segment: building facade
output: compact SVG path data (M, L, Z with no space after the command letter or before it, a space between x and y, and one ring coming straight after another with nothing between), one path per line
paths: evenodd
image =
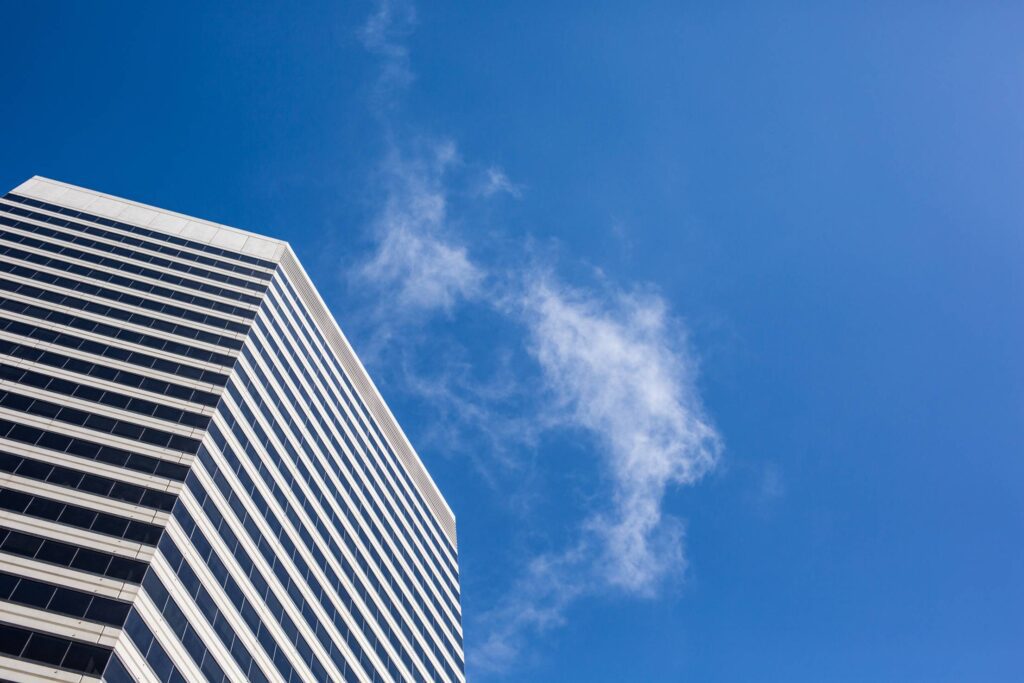
M85 681L464 681L457 548L453 515L287 243L35 176L0 199L0 681Z

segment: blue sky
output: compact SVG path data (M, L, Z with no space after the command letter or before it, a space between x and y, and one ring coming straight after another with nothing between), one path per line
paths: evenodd
M474 3L128 4L14 3L3 12L0 187L39 174L290 240L458 515L468 670L472 681L1024 681L1024 316L1024 192L1023 10L1011 3Z

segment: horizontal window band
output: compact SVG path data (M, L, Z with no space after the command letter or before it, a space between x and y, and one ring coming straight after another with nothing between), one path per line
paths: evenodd
M134 373L98 364L79 358L75 358L0 338L0 353L9 357L50 367L133 388L192 403L196 403L209 407L215 406L219 399L216 394L195 389ZM194 426L205 427L205 423Z
M103 673L103 683L137 683L136 679L129 673L126 666L118 656L116 652L112 652L110 659Z
M247 681L269 682L249 651L241 645L236 632L199 578L186 563L178 575L185 590L221 643L223 647L233 658ZM164 618L197 666L213 655L208 644L161 581L155 570L147 573L142 585L156 609ZM162 546L166 547L168 542L162 541Z
M285 373L297 392L296 397L313 407L314 400L299 378L315 390L316 385L309 371L305 369L299 359L305 359L313 369L316 378L323 383L336 403L335 411L310 409L304 413L317 421L336 451L343 448L327 426L330 421L350 451L363 457L369 465L367 477L371 487L380 495L384 506L396 520L404 520L410 529L409 538L415 538L425 548L422 552L411 542L412 550L423 564L443 572L442 566L451 561L437 545L433 545L434 555L430 554L432 538L426 520L399 484L392 485L384 473L385 465L377 460L384 457L368 437L364 437L359 424L354 422L357 411L338 384L329 382L316 363L303 349L285 335L278 323L268 314L257 317L254 329L260 333L254 336L254 344L243 349L241 357L246 359L263 382L267 382L266 376L254 359L256 355L261 357L281 387L289 387L281 373ZM454 596L458 595L457 585L452 578L442 573L442 577ZM267 347L278 345L291 357L281 356L280 351L269 355ZM237 366L236 375L248 383L241 366ZM354 480L360 488L366 485L353 475ZM277 340L269 332L267 324L273 327ZM391 465L399 468L395 476L404 472L400 465ZM281 369L271 362L271 358L277 359ZM354 436L350 438L342 422ZM455 601L450 599L453 611L458 612L454 607ZM271 298L268 313L275 303Z
M4 224L16 223L13 227L52 239L89 249L117 255L122 258L188 274L208 280L259 292L265 290L265 282L256 282L218 272L145 253L138 250L118 246L92 239L79 234L67 233L60 230L2 216Z
M306 513L315 523L317 532L347 574L349 561L344 557L341 547L324 527L334 527L366 575L366 582L387 606L387 610L398 624L411 623L426 642L431 643L433 634L460 667L462 662L452 643L445 639L445 632L456 634L451 626L457 619L450 609L446 610L440 601L426 586L433 584L439 595L447 597L438 587L440 580L434 576L427 577L420 567L423 561L413 562L400 543L395 542L396 551L386 542L384 535L401 534L401 529L380 524L384 532L375 525L346 478L337 471L338 479L354 505L347 506L339 499L338 504L353 527L363 533L368 529L380 544L381 553L364 537L365 551L358 548L341 522L309 467L290 444L306 441L296 430L293 438L278 434L299 475L290 481L292 491ZM226 388L263 447L270 456L269 460L281 467L283 459L262 428L231 381ZM212 423L209 435L228 461L235 457L218 425ZM226 403L220 412L228 427L244 449L250 443L245 434L239 430L235 415L225 415ZM314 453L306 451L315 471L326 484L330 482L325 466ZM369 603L362 580L350 574L350 579L363 599ZM270 424L278 424L261 404L259 418ZM325 453L329 452L316 433L310 430L320 450ZM272 489L276 486L267 476L266 468L259 467L260 474ZM385 581L398 598L393 602L382 587ZM428 601L447 621L433 616L427 606ZM383 582L367 568L371 566L376 567L384 578ZM313 494L308 495L297 485L303 480ZM411 570L407 572L396 557L399 553ZM240 381L249 380L240 366L237 370ZM409 617L395 612L399 603ZM320 504L323 513L310 505L315 500ZM291 418L285 418L288 428L294 430ZM383 519L378 508L372 506L379 520ZM416 606L423 612L423 617L416 615ZM390 567L385 564L382 554L390 561ZM441 652L434 652L438 659L442 659ZM371 500L364 489L363 495Z
M86 234L148 250L165 255L188 260L235 273L265 280L272 278L273 273L229 262L132 237L117 232L75 221L58 218L28 209L6 205L0 205L3 210L13 214L80 232Z
M171 243L214 254L231 258L254 265L270 269L275 268L277 264L272 261L255 257L210 245L182 238L166 233L94 215L84 212L29 198L23 197L14 193L7 193L4 198L15 202L61 214L84 219L95 223L162 240Z
M276 572L278 568L267 555L268 549L290 559L297 573L310 588L328 618L336 625L347 622L342 612L328 592L315 590L320 583L308 561L303 557L298 545L291 537L286 526L257 487L228 444L221 448L222 455L228 462L233 473L271 531L271 536L263 536L255 525L242 525L247 534ZM324 558L324 548L313 542L312 536L299 535L316 561L316 565L339 598L344 610L351 614L361 633L394 681L399 679L397 663L387 650L382 639L375 632L371 623L376 623L394 647L399 659L409 655L406 648L397 643L395 634L382 623L382 617L376 613L364 614L334 569ZM245 520L248 511L240 505L236 507L232 499L234 487L224 474L207 449L202 448L198 457L225 498L232 501L232 513L241 521ZM194 476L185 483L201 505L209 498ZM353 583L360 598L367 606L375 603L361 590L362 584L356 580L350 566L349 578ZM281 495L274 498L286 513L290 508ZM177 507L173 513L180 523L185 511L183 507ZM303 610L303 617L317 622L318 617ZM259 542L261 537L275 540L272 546ZM287 586L285 575L278 578ZM330 650L328 643L324 641L324 648ZM300 527L299 522L289 522Z
M152 524L86 508L81 506L63 502L6 488L0 487L0 509L54 522L104 535L135 542L144 545L155 546L162 532L162 527Z
M445 624L431 615L426 606L426 598L430 598L439 614L445 614L436 598L427 591L425 578L417 568L416 573L423 586L422 595L417 593L408 575L392 555L388 555L395 570L388 569L377 551L365 536L361 538L367 550L360 550L324 498L322 492L310 475L309 469L298 457L298 453L289 447L289 453L300 475L290 479L293 494L311 520L320 538L316 539L310 534L300 534L304 543L328 581L340 595L345 596L349 592L341 583L340 576L322 555L325 551L335 558L342 573L346 575L360 598L367 605L382 604L381 614L387 613L401 628L425 667L435 666L424 657L422 648L414 641L412 629L421 636L439 662L447 665L440 650L444 647L461 668L461 659L444 635ZM258 467L259 474L292 524L301 527L292 517L292 506L285 496L279 494L280 488L269 475L269 469L261 463L268 461L286 473L283 458L266 436L258 433L256 441L265 449L269 457L251 455L251 441L237 427L234 416L225 416L228 426L241 446ZM236 476L254 499L262 498L234 450L215 422L210 429L210 436ZM388 550L379 530L372 525L362 509L363 519L354 519L350 513L348 519L360 535L372 532L384 550ZM355 573L352 562L345 556L341 545L326 531L328 526L334 527L364 573L365 581ZM310 505L310 500L297 484L300 479L306 483L324 510L323 515ZM397 601L393 601L384 589L381 580L370 570L370 566L376 567L395 594ZM408 650L390 634L390 628L378 622L397 652ZM204 447L198 457L211 472L218 465L206 462L210 452ZM280 525L276 515L271 518L270 509L261 505L264 517L271 526ZM256 430L260 429L250 411L245 420ZM417 614L414 603L418 605L424 616ZM348 491L354 502L360 506L359 500ZM406 615L397 611L400 603ZM291 543L282 537L281 543Z
M309 645L275 596L268 583L254 566L237 562L241 575L258 597L255 602L249 597L236 577L236 570L229 567L214 549L211 540L218 541L228 548L225 552L236 555L244 550L231 550L232 541L225 537L225 531L237 544L238 540L229 529L204 533L182 505L181 516L190 524L170 524L159 545L159 551L168 569L180 578L186 587L193 585L182 573L191 571L182 549L191 544L190 555L198 556L218 584L223 594L233 606L286 682L304 678L281 647L283 643L292 644L297 654ZM280 630L266 628L269 623L277 626Z
M111 649L0 622L0 654L91 676L101 676L111 654Z
M63 325L78 330L89 332L121 341L162 351L167 353L226 367L233 365L234 359L229 355L190 346L186 344L96 321L40 306L0 296L0 310L31 317L58 325Z
M138 275L169 284L183 287L231 300L257 305L260 297L210 283L120 260L106 256L43 240L6 229L0 229L0 239L84 262L109 267L127 273ZM17 230L23 222L0 215L0 225Z
M148 567L148 563L139 560L80 546L74 544L21 531L0 527L0 553L6 553L65 568L133 584L140 584Z
M323 366L330 367L330 365L316 346L311 344L315 356L307 352L304 348L295 346L282 332L281 326L285 326L296 339L303 339L309 344L309 332L299 324L297 325L282 314L278 312L284 322L279 324L270 314L285 308L295 315L296 319L302 320L289 302L282 306L277 297L280 296L280 283L276 282L272 285L268 299L268 305L262 309L265 315L258 315L254 328L260 333L256 335L258 340L264 335L270 342L270 346L276 350L269 356L281 360L280 351L287 348L295 359L306 359L320 380L328 386L334 383L334 389L340 392L337 382L332 376L331 382L327 382L320 374L321 370L315 360L320 359ZM449 577L441 573L439 577L429 581L440 586L442 580L447 584L455 597L453 602L442 590L440 595L454 614L454 620L445 624L456 644L459 651L461 651L462 637L458 627L459 621L459 610L457 605L458 587ZM380 492L379 486L383 485L387 490L389 495L382 496L382 501L385 508L389 508L405 495L399 486L402 496L397 495L391 484L381 471L383 464L376 463L370 454L377 453L384 463L388 461L376 444L372 444L365 455L374 469L381 476L381 484L371 481L373 488ZM309 397L305 394L302 385L296 380L295 371L301 372L311 386L315 386L301 363L292 361L286 362L281 361L282 365L307 403L311 403ZM430 544L426 543L415 524L412 525L413 536L418 537L428 549L432 544L438 554L437 559L430 557L430 561L436 561L442 564L455 562L446 556L436 544L436 540L427 533ZM264 358L268 358L266 349L260 349L256 346L247 346L242 352L241 356L252 362L253 356L249 351L256 348L255 354ZM333 436L323 423L319 411L311 409L307 413L319 421L327 437L333 441ZM329 414L330 419L335 423L341 436L350 448L352 446L346 433L338 425L337 420L334 416ZM387 466L397 468L393 475L400 481L399 475L407 476L403 466L396 462ZM267 362L269 367L282 387L286 387L279 372L272 363ZM426 566L431 566L421 554L415 544L410 544L412 551ZM425 529L429 530L430 526L421 516L415 505L410 505L411 509L424 525ZM430 600L441 615L448 616L441 608L436 597L429 594ZM253 364L254 369L260 377L262 382L259 386L269 386L259 366ZM349 403L345 395L341 392L340 397L348 408L356 415L361 415ZM359 429L353 429L356 438L366 449L366 444ZM275 339L267 333L267 324L272 326L281 339ZM458 663L461 671L461 656L454 650L448 651ZM245 381L243 366L236 366L236 375ZM435 526L439 534L437 538L447 545L448 538ZM427 507L427 520L436 525L436 520ZM347 385L348 380L343 369L338 368L341 378ZM387 545L378 534L378 538L385 552L389 552ZM386 441L381 437L387 452L394 458ZM377 429L371 417L362 419L369 419L370 424L368 428ZM396 520L408 516L404 511L396 515ZM416 486L412 484L411 489L417 496L420 492ZM346 423L349 419L343 412L339 410L340 415ZM360 395L349 387L358 402ZM457 569L451 564L453 575L457 577ZM405 550L399 546L399 551L405 556ZM271 400L279 400L272 393ZM336 358L329 358L332 362L337 363ZM315 438L319 439L315 432L311 431ZM306 422L305 415L300 421ZM365 412L365 408L360 402L360 406ZM415 569L417 565L409 563ZM229 383L228 388L230 393L231 387ZM291 395L289 389L286 395ZM371 499L371 506L375 506ZM335 443L336 449L340 447ZM396 514L392 509L392 515ZM446 648L449 643L445 642Z
M104 287L88 282L48 272L11 262L0 260L0 271L13 276L40 282L87 295L101 298L127 305L213 327L217 327L232 332L243 333L248 330L249 324L229 320L205 313L150 299L141 296ZM8 249L0 245L0 256L5 256Z
M230 337L153 317L51 290L2 278L0 278L0 291L5 291L56 306L71 308L109 319L117 323L128 323L142 327L146 327L161 333L171 334L237 351L242 345L242 339Z
M359 413L335 378L317 367L317 358L311 356L290 337L302 338L301 331L289 326L288 335L270 313L280 315L276 289L272 288L267 306L255 322L253 343L242 350L241 355L257 374L264 386L270 386L264 372L255 360L256 355L261 358L282 388L287 387L283 372L295 387L296 397L311 407L304 413L317 421L333 448L328 450L342 451L342 446L328 427L329 420L349 450L363 457L368 465L366 477L369 483L365 484L353 474L353 480L360 489L368 485L380 496L383 507L389 511L398 524L402 519L411 531L407 532L399 525L400 533L418 541L423 551L410 541L411 550L424 566L434 568L452 593L443 597L453 613L458 615L457 602L457 572L430 530L429 522L436 523L428 508L426 516L416 507L415 502L400 485L400 475L406 474L403 466L398 462L387 463L385 456L354 421ZM299 377L309 386L315 389L314 377L321 382L338 405L332 413L329 409L314 410L315 401ZM251 383L241 365L236 367L236 375L247 386ZM312 375L299 360L304 358L312 369ZM419 492L414 483L406 480L411 491ZM388 469L397 482L392 484L386 474ZM279 346L273 354L269 352L273 346ZM342 422L354 436L350 438ZM318 359L322 365L326 365L322 356ZM350 394L359 397L350 387ZM373 499L364 491L369 502ZM452 576L443 573L450 569ZM272 327L277 339L270 332Z
M170 360L80 337L63 332L0 316L0 331L106 358L204 383L222 387L227 381L227 374L187 365ZM193 401L207 405L216 405L216 399L207 404L211 396L215 399L217 395L195 389L199 397ZM105 367L90 363L93 367L88 373L106 380L116 375L104 372L100 369ZM70 363L76 363L75 367L80 367L77 362L90 362L73 357ZM112 372L126 372L110 368L106 369ZM3 310L3 300L0 298L0 310ZM167 386L177 386L166 381Z
M215 482L219 495L229 500L230 512L222 512L199 478L193 473L186 482L186 486L229 552L286 633L302 659L313 671L316 680L329 680L324 664L329 663L343 672L352 667L343 651L335 646L328 630L316 627L320 622L297 591L297 583L288 569L286 555L281 551L275 552L269 543L256 540L262 537L250 516L242 520L245 509L240 499L227 493L219 482ZM222 566L211 545L185 505L178 505L173 512L173 516L200 556ZM189 566L174 543L161 539L160 551L176 574L179 566ZM363 645L348 636L352 626L343 620L335 620L341 640L346 642L359 660ZM323 658L315 655L311 643L319 643L325 653ZM279 599L273 587L274 582L282 589L286 600ZM232 529L232 523L240 524L240 535ZM363 653L361 659L364 666L372 667ZM253 560L261 557L268 571ZM259 554L249 552L249 547L255 547ZM227 516L232 516L234 522L229 522ZM303 626L298 617L308 626ZM285 606L291 604L291 610Z
M124 449L27 425L17 423L7 419L0 418L0 437L21 443L115 466L178 481L184 481L189 469L186 465L128 451Z
M301 301L286 276L274 280L268 294L265 318L283 340L287 339L277 321L269 314L272 310L285 321L292 335L308 344L314 359L318 360L322 367L332 369L352 397L359 410L352 406L337 379L329 373L324 374L312 366L325 386L332 386L368 432L372 432L384 447L380 448L372 439L367 439L368 452L376 454L398 480L404 481L412 493L411 498L402 490L400 496L424 528L434 533L426 533L429 544L446 564L453 575L458 576L456 553L450 538L444 531L426 499L422 490L384 436L360 394L352 385L352 381L338 357L329 353L325 355L321 348L328 349L332 348L306 310L301 307L297 310L282 290L286 290L293 299ZM284 312L305 323L305 327L289 322ZM307 357L311 356L303 350L300 356ZM258 316L257 325L261 331L260 320Z
M194 454L199 447L200 439L188 437L87 411L13 392L8 390L0 389L0 408L6 409L85 428L91 430L141 442L153 446Z
M34 387L40 390L59 394L142 415L193 428L205 429L209 423L210 417L196 413L189 412L172 406L61 378L57 378L37 371L4 363L0 359L0 379L11 381L21 385Z
M156 638L139 613L139 609L135 608L131 612L124 626L124 631L145 662L161 683L188 683L163 646ZM210 676L214 672L203 668L203 673L207 676L207 680L220 683L226 679ZM151 676L147 675L146 680L150 680Z
M249 320L255 315L255 309L235 305L204 297L181 290L150 283L139 279L87 266L75 261L68 261L4 244L0 244L0 254L12 258L39 266L70 273L78 277L96 280L146 293L213 310Z
M177 499L177 495L164 491L153 489L107 477L15 454L0 450L0 471L35 480L135 505L162 511L169 512Z
M364 385L370 393L366 396L353 388L353 378L347 370L343 352L347 347L347 343L336 335L340 331L331 325L321 326L315 322L330 313L314 302L314 306L294 304L285 296L284 291L296 302L305 302L309 300L308 296L300 296L296 288L309 292L308 278L301 277L292 281L288 265L296 277L302 274L296 260L289 256L279 278L275 279L273 291L281 295L281 301L297 320L304 321L309 330L302 329L303 335L307 340L313 338L328 351L326 356L313 344L313 351L325 366L334 367L352 394L363 413L367 428L379 439L385 452L389 454L402 478L408 482L417 499L428 513L427 517L445 548L452 572L458 577L455 521L443 498L414 453L411 462L399 456L381 430L376 411L368 409L366 401L373 398L373 389ZM333 342L328 340L330 330L336 333ZM421 481L419 476L414 476L417 471L425 477L426 481ZM389 431L395 439L399 438L397 434Z
M389 526L369 493L370 489L377 491L383 507L389 511L394 521L393 531L383 533L371 522L366 527L376 538L383 552L396 567L400 566L395 555L402 557L423 586L432 585L437 594L426 591L425 597L441 617L439 621L452 637L457 647L461 648L457 584L444 574L439 558L431 557L426 549L422 551L413 540L417 538L428 548L415 523L397 503L396 494L387 479L378 481L367 472L365 482L350 469L351 483L338 472L340 482L354 502L353 511L365 516L371 508L385 526ZM275 340L266 333L261 315L257 320L256 344L247 346L240 355L248 362L236 365L235 376L241 386L250 387L253 383L246 370L248 364L259 379L256 384L266 388L270 401L281 411L283 396L291 397L294 404L307 407L296 411L297 421L282 410L285 419L275 431L291 426L293 422L302 422L323 453L350 451L360 457L371 457L356 447L339 421L329 410L314 408L314 402L294 373L301 370L307 382L312 383L301 366L294 358L301 358L288 340ZM257 426L248 409L235 393L234 384L228 383L226 391L236 399L243 423ZM255 363L255 356L260 356L284 391L271 391L272 385L261 364ZM269 346L277 349L272 355L283 368L279 370L263 347L263 335L270 341ZM331 446L326 448L320 436L312 427L314 420L318 422ZM339 409L339 415L359 438L360 432L348 422L350 418ZM325 413L340 434L337 440L324 419ZM352 490L359 489L368 502L365 506ZM285 383L282 373L286 373L294 384L294 389ZM461 658L454 648L448 651L457 662ZM326 479L322 466L314 460L313 464ZM408 550L397 541L401 537L409 543ZM403 518L413 531L406 531L401 524ZM291 450L287 439L282 442L286 450ZM257 394L253 394L259 404L264 401ZM216 423L209 432L215 436ZM270 425L277 420L268 416ZM347 458L340 462L347 468ZM221 415L227 407L225 403L221 408ZM419 562L414 562L409 555L415 556ZM445 584L452 593L444 592ZM234 418L224 417L230 423ZM377 556L371 546L370 552Z
M316 421L330 443L329 447L310 425L311 420L305 425L323 453L348 451L370 460L375 469L379 466L371 461L372 456L358 429L352 423L344 411L338 410L341 419L359 439L359 447L348 434L337 417L326 410L316 410L314 401L296 375L296 367L301 371L307 383L313 386L308 374L296 362L285 362L288 357L275 354L296 389L292 404L304 403L309 408L296 414ZM458 595L457 585L443 571L440 558L431 557L427 550L422 551L410 540L416 538L424 548L428 548L424 534L415 524L415 518L398 504L399 499L395 489L378 468L375 477L366 474L366 483L349 468L353 485L342 479L343 486L356 486L370 503L379 518L384 518L373 502L368 490L374 490L395 521L394 534L409 537L411 551L424 567L433 567L454 595ZM265 387L274 404L284 415L282 395L293 395L279 369L272 362L262 339L257 334L252 345L246 347L241 354L259 382L254 382L242 363L236 366L235 375L238 384L251 392L254 384ZM237 393L237 389L229 381L225 390L235 399L247 422L255 426L250 417L251 411ZM268 376L256 360L257 355L261 357L283 392L272 392ZM280 349L295 357L298 350L286 340ZM450 609L457 615L456 602L447 595L442 593ZM400 544L398 548L411 567L415 565ZM262 320L257 320L257 328L264 337L271 339L262 326ZM340 441L334 435L328 426L328 419L340 435ZM412 531L408 534L399 522L404 521ZM385 547L384 539L378 535L379 542ZM359 503L360 514L367 514ZM359 501L349 489L354 501ZM274 421L267 416L268 425Z
M121 628L131 607L130 603L82 591L0 571L0 599L17 604L71 617Z

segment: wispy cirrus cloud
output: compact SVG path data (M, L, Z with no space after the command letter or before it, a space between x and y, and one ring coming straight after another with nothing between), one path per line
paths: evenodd
M373 93L373 107L383 114L395 105L398 97L410 86L415 78L410 64L409 49L406 42L416 26L416 10L413 3L402 0L382 0L361 28L359 38L366 50L379 58L379 70Z
M523 187L519 184L515 183L511 180L503 169L497 166L490 166L483 173L478 184L478 191L481 196L486 197L490 197L501 194L506 194L518 199L522 198L523 192Z
M448 140L422 140L417 144L405 144L393 130L400 100L414 79L407 42L416 24L416 7L406 0L380 0L358 33L366 50L378 57L378 73L370 106L381 117L388 149L379 167L378 184L382 192L381 205L370 225L376 249L354 269L355 280L374 288L387 303L389 326L435 312L449 313L462 298L474 298L480 287L484 274L470 259L466 248L451 233L447 226L448 202L447 176L459 162L456 145ZM391 330L384 330L383 336L387 337ZM386 316L379 316L382 325Z
M467 665L476 673L484 675L509 673L521 658L529 637L566 624L566 612L571 604L591 590L586 572L590 563L587 548L581 543L558 554L546 554L533 557L526 565L520 577L494 608L476 619L476 625L483 631L477 643L467 654Z
M692 485L715 465L721 450L721 438L706 416L695 382L695 364L681 323L670 318L666 301L654 294L613 292L605 295L568 287L551 278L532 278L523 299L531 349L543 371L544 383L551 389L567 423L588 430L599 441L599 452L612 484L611 508L594 513L584 525L601 543L600 571L607 584L640 594L651 594L665 575L682 566L681 526L662 513L662 501L668 485Z
M589 434L603 489L579 508L573 536L560 550L521 557L521 576L485 615L467 615L477 636L467 638L467 665L475 674L506 673L514 668L534 635L565 623L569 607L584 597L615 593L644 597L656 596L667 581L681 577L685 564L683 521L666 512L664 500L669 488L693 485L717 464L723 443L702 405L696 379L697 364L684 327L661 296L641 287L568 286L551 267L535 267L526 251L499 264L473 255L459 220L453 220L452 194L484 203L502 194L521 199L524 190L498 166L485 166L485 172L453 182L454 170L462 167L453 142L401 143L391 119L384 119L390 147L381 172L382 202L371 225L375 248L354 271L359 282L375 288L389 319L408 325L427 324L433 315L451 316L468 302L504 319L518 338L505 340L533 365L532 372L502 374L503 386L479 382L470 366L476 361L461 346L454 366L436 367L446 356L431 356L431 375L414 370L417 343L399 351L406 362L405 389L433 407L449 442L466 441L458 435L473 431L505 447L492 449L504 460L491 476L516 470L508 443L525 459L543 431L568 429ZM416 18L411 5L382 2L361 31L365 46L382 59L377 94L390 102L413 81L405 40ZM539 396L528 406L508 397Z
M577 599L610 591L653 598L668 579L681 577L685 564L683 522L664 512L664 497L669 487L693 484L714 467L722 451L722 439L708 418L697 391L694 357L688 348L681 323L672 319L665 301L653 293L595 292L566 286L549 274L531 272L521 293L519 313L528 331L528 347L542 369L543 382L553 397L555 414L563 426L584 429L594 437L609 487L605 503L585 512L574 541L563 551L538 555L528 562L523 576L496 606L479 621L488 634L470 654L472 664L480 671L502 673L513 667L532 635L563 624L567 610Z
M466 247L448 234L445 175L457 160L457 153L452 142L440 142L427 145L419 154L407 155L393 148L382 165L384 195L383 206L371 225L377 243L374 253L357 268L356 273L361 280L387 293L387 301L400 309L394 315L437 311L450 312L460 300L473 298L479 291L485 273L470 260Z

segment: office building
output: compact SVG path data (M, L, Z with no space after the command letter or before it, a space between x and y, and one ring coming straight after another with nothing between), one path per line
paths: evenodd
M443 498L287 243L35 176L0 199L0 681L122 682L189 681L464 681L455 519Z

